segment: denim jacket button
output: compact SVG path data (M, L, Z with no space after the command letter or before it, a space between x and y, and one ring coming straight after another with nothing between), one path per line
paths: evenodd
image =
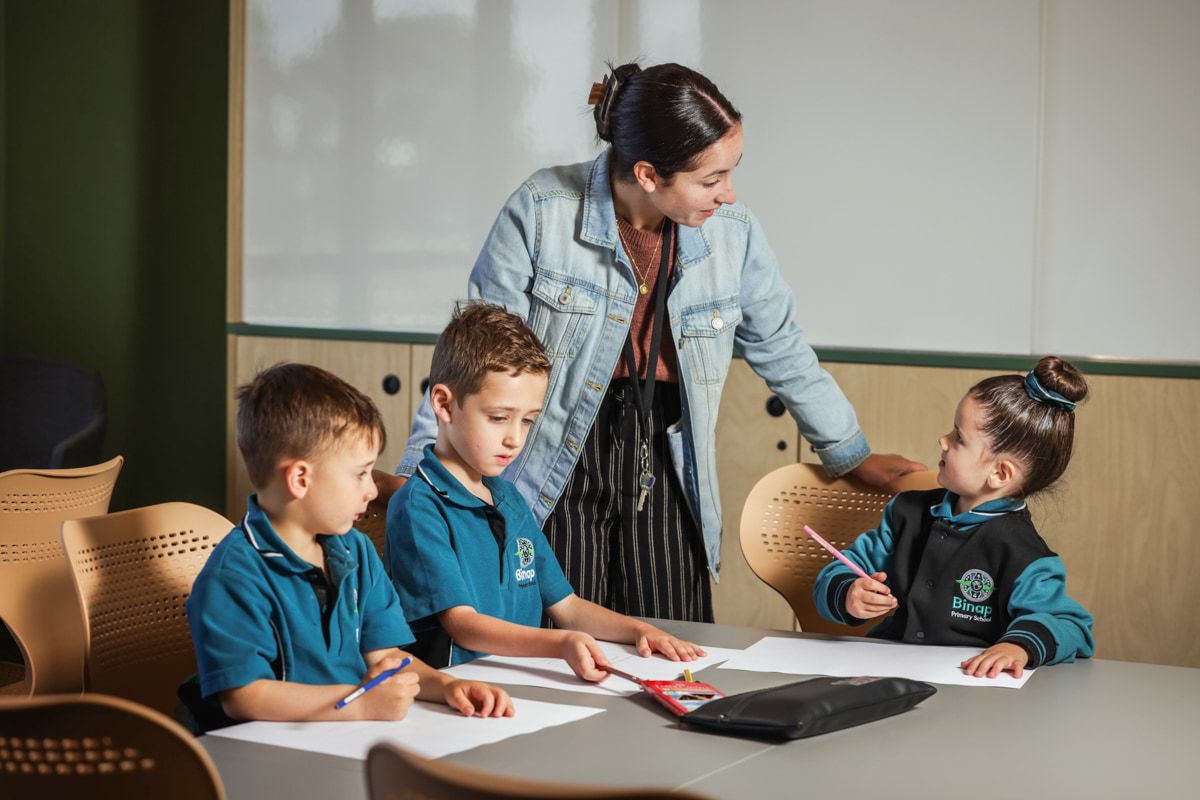
M559 297L560 304L565 304L569 302L571 298L571 287L567 286Z
M725 323L724 323L723 319L719 316L719 312L715 311L713 313L713 317L711 321L711 327L716 330L719 330L723 328Z

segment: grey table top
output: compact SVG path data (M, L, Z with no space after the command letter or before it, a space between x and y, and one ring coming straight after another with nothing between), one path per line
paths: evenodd
M605 714L449 756L445 760L518 777L609 785L653 785L683 789L718 798L829 797L840 794L885 792L888 799L1085 796L1095 799L1194 795L1200 748L1200 670L1100 660L1043 668L1020 690L940 686L937 694L903 715L827 735L778 744L684 731L649 696L609 697L516 686L508 687L514 697L606 708ZM214 737L202 737L200 741L216 761L230 798L365 798L364 762ZM764 636L804 636L782 631L659 621L668 631L711 646L747 647ZM800 680L801 676L713 669L695 674L729 694Z

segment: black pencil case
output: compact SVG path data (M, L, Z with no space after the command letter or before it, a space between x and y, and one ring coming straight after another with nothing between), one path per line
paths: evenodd
M923 682L893 677L822 677L730 696L711 701L679 718L682 724L710 732L734 735L796 739L827 733L867 723L906 711L937 692L935 687Z

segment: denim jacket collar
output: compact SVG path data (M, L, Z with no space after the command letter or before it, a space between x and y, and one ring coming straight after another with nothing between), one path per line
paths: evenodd
M618 239L617 223L610 182L610 168L611 148L608 148L592 162L583 198L583 215L581 237L584 241L613 250ZM712 251L710 245L701 228L678 225L677 230L678 240L676 252L679 263L686 268L691 267L708 258Z

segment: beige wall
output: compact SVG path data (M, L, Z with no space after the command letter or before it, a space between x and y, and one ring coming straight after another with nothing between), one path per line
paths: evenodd
M1098 657L1200 667L1200 626L1191 615L1189 574L1200 558L1200 538L1191 534L1183 502L1190 487L1200 486L1200 419L1200 380L1091 375L1092 398L1078 411L1076 452L1072 465L1056 491L1032 503L1042 536L1067 564L1069 592L1095 615ZM795 460L816 461L789 416L771 417L764 408L771 393L740 359L732 365L720 413L718 449L726 535L722 550L723 568L714 599L718 622L791 629L796 621L786 602L749 572L736 541L742 503L756 481L772 469ZM973 383L997 372L968 369L825 363L857 410L861 426L876 452L898 452L934 467L938 455L937 436L949 428L956 403ZM383 411L390 438L379 468L390 471L399 461L422 378L427 374L432 346L230 336L230 379L235 385L249 378L256 369L286 359L307 361L335 371L375 399ZM248 486L231 439L229 516L241 517ZM381 382L386 374L400 375L405 385L399 395L385 395Z

